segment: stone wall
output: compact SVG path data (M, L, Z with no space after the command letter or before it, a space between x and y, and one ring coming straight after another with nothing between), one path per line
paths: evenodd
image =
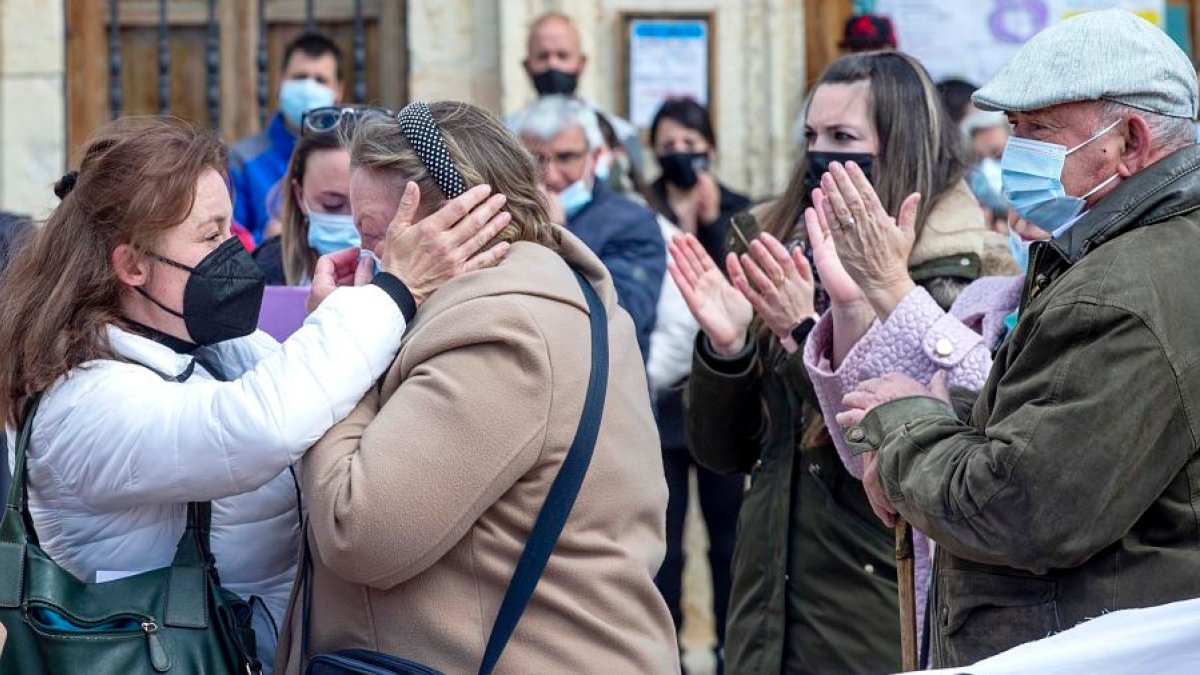
M713 110L720 146L716 169L724 181L761 199L784 188L794 155L793 123L801 101L804 72L804 20L801 0L422 0L408 0L408 49L410 56L410 94L417 99L460 98L503 112L512 112L532 99L533 92L522 67L528 27L540 13L556 9L577 18L589 62L579 93L614 111L621 102L623 38L619 26L621 11L662 11L713 12L715 36ZM56 0L0 0L0 208L44 217L56 202L49 188L66 168L63 2Z
M804 25L802 0L489 0L409 0L408 30L411 59L410 92L414 99L461 98L507 113L519 108L532 99L534 93L521 64L525 54L528 26L542 12L556 9L573 17L580 26L584 50L590 59L578 93L613 111L621 103L623 38L620 23L621 11L713 12L715 21L713 112L720 146L716 170L724 181L759 198L771 196L784 188L794 156L793 124L801 102L804 73Z
M44 218L58 201L50 188L65 169L65 102L64 81L65 63L63 2L48 0L0 0L0 154L0 209L28 214L38 218Z

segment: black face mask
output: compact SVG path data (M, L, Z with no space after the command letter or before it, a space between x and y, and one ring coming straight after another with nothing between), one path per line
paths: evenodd
M195 343L202 346L246 336L254 332L257 326L264 293L265 282L263 274L239 239L231 237L201 260L195 267L190 267L161 256L153 255L155 259L190 273L184 292L183 312L179 312L168 307L149 295L142 287L134 287L137 291L163 310L184 320L188 332Z
M698 181L698 172L708 170L708 153L681 153L677 152L659 156L657 160L662 170L663 178L668 182L680 188L687 190L695 186Z
M541 73L531 76L533 85L540 96L560 94L561 95L572 95L576 91L578 75L554 69L549 69Z
M809 151L807 155L807 162L804 179L805 183L805 199L811 199L811 192L820 186L822 177L828 170L830 163L837 162L844 164L851 161L855 162L862 170L869 181L872 177L872 169L873 155L862 153L816 152Z

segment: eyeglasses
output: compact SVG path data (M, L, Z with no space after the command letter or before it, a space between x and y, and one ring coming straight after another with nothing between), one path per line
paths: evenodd
M560 167L570 167L578 163L588 154L586 149L577 151L565 151L556 153L546 154L536 153L535 158L539 167L543 169L556 165Z
M303 114L301 121L301 127L302 135L315 134L326 134L336 131L348 117L348 124L352 124L362 119L375 115L395 116L393 112L385 108L369 106L331 106L315 108Z

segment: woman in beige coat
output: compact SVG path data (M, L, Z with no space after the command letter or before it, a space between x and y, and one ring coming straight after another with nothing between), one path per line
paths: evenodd
M463 103L434 103L429 109L453 166L466 187L485 183L506 196L511 223L498 239L513 243L499 267L464 275L423 299L392 368L343 423L336 425L306 456L302 474L314 567L308 657L337 649L362 648L415 660L448 673L476 673L500 605L531 528L579 426L591 364L588 308L573 269L580 271L595 288L608 312L610 372L603 418L588 472L558 543L495 672L503 673L679 673L673 621L652 580L663 558L667 493L644 371L631 319L617 304L612 281L601 263L574 235L549 224L531 156L488 112ZM367 249L379 241L397 209L420 194L416 220L445 201L446 166L427 168L428 151L410 128L382 115L360 119L351 142L351 202ZM296 592L278 657L282 673L301 669L301 591Z

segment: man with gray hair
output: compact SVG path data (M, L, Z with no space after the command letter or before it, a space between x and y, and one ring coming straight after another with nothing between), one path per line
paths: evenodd
M555 223L564 225L595 252L612 275L620 304L633 318L644 360L648 353L650 336L656 321L656 308L666 267L664 243L653 211L609 191L603 180L596 180L596 163L604 151L603 140L595 114L590 107L577 99L556 95L542 97L519 115L515 125L518 134L538 163L540 179Z
M1016 213L1055 236L1034 244L1018 320L995 354L992 372L973 404L961 393L933 395L899 375L868 382L846 397L846 438L857 451L878 451L868 456L864 483L876 512L887 522L899 515L937 542L927 633L934 666L959 667L1114 610L1147 607L1200 596L1200 151L1191 128L1198 106L1197 79L1185 54L1159 28L1121 9L1082 14L1057 24L1031 39L993 81L973 95L978 108L1005 111L1014 129L1002 159L1003 191Z

